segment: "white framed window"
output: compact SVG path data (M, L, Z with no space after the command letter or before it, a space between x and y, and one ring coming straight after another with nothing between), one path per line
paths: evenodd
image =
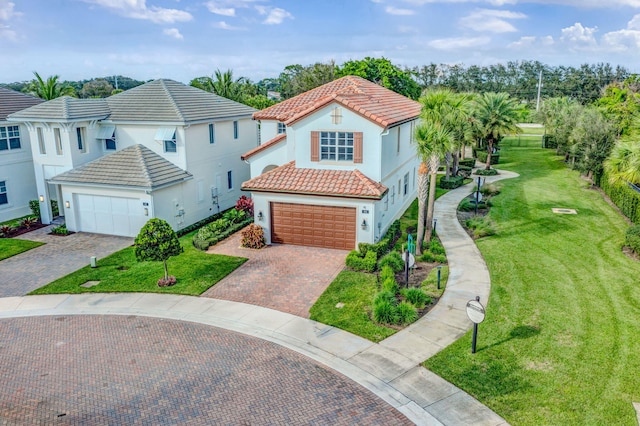
M0 151L9 150L20 149L21 147L19 130L19 126L0 126Z
M320 133L320 160L346 161L353 161L354 145L354 132L328 132L324 131Z
M228 171L227 174L227 178L228 190L233 190L233 175L232 171Z
M209 142L210 144L214 144L215 142L215 125L214 123L210 123L208 126L209 134Z
M281 122L278 122L277 127L277 133L280 134L286 133L286 127L285 123Z
M115 133L115 129L110 137L105 139L105 150L110 151L116 150L117 149L116 142Z
M42 155L46 155L46 147L42 127L38 127L37 130L37 136L39 149L39 153Z
M78 149L80 152L85 153L86 151L85 138L86 140L85 133L85 128L83 127L77 127L76 130L77 141Z
M8 204L8 198L7 194L6 181L0 181L0 205L7 204Z
M403 194L405 197L408 193L409 189L409 173L407 173L404 175L403 184Z
M54 137L56 150L56 154L59 155L63 155L63 149L61 137L60 128L54 128Z
M238 125L238 121L233 121L233 129L234 139L238 139L239 132Z
M163 141L164 147L164 152L169 153L176 153L177 151L176 132L175 134L175 130L173 134L170 138Z

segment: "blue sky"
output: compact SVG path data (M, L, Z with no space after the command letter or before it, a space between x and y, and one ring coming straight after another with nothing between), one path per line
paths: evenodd
M197 76L210 75L217 69L232 69L236 77L244 76L255 80L276 76L288 65L298 63L304 65L332 60L339 64L347 60L383 56L400 66L415 66L432 63L456 63L485 65L512 60L537 60L552 65L578 65L585 63L605 62L624 66L632 72L640 72L640 0L200 0L0 0L0 82L31 80L33 70L44 76L58 74L62 79L75 80L119 74L142 80L164 77L186 82Z

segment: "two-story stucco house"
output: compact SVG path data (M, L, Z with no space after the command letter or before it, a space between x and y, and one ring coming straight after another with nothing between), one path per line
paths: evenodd
M29 201L37 199L36 183L33 168L29 134L25 125L6 121L8 115L43 102L43 100L8 89L0 88L0 222L9 220L30 214Z
M135 236L147 220L154 217L166 220L177 230L234 205L240 194L240 183L249 178L249 168L240 158L240 154L258 145L257 123L251 119L255 109L204 91L171 80L159 79L105 99L80 99L61 97L10 115L9 120L26 124L31 134L33 159L43 222L48 223L53 219L48 199L56 199L69 230L127 236Z
M260 121L261 145L245 153L242 158L250 164L252 179L243 183L242 188L251 192L254 202L255 222L264 228L268 242L348 249L354 249L359 242L377 242L393 221L401 216L416 197L416 175L419 163L412 140L414 127L422 107L419 103L359 77L347 76L255 113L253 118Z

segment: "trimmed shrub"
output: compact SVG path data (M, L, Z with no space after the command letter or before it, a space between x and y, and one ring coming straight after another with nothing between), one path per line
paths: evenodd
M459 204L458 209L460 211L474 211L475 209L475 199L468 198L468 197L463 199L461 203ZM483 200L478 203L478 208L480 209L484 209L489 205L484 201Z
M363 255L358 250L352 250L347 256L345 262L347 267L356 271L375 272L377 265L377 256L374 251L370 251Z
M473 235L475 239L496 234L495 233L495 230L491 221L488 217L475 217L466 220L466 225L469 229L473 231Z
M635 224L640 224L640 192L636 191L630 186L624 183L617 183L613 184L609 182L609 177L605 172L600 181L600 185L603 191L609 196L611 200L620 210L628 218Z
M497 170L492 168L492 169L487 170L485 169L477 169L475 172L476 175L483 176L491 176L498 175L498 171Z
M382 255L388 251L389 244L389 240L385 238L378 242L374 244L366 243L359 243L358 246L359 251L365 256L368 252L373 252L376 254L376 258L380 258Z
M262 227L255 224L251 224L242 231L242 238L241 243L242 247L250 248L255 249L260 249L266 245L266 241L264 235L264 231Z
M554 136L549 134L545 134L544 136L543 134L543 147L546 148L551 148L556 149L558 146Z
M636 225L629 228L626 233L625 238L625 245L632 249L635 253L640 254L640 225Z
M54 227L51 230L51 234L58 235L68 235L69 233L68 228L67 230L66 224L62 224L62 225Z
M40 202L37 200L30 200L29 203L29 208L31 209L32 213L32 215L36 217L41 218L40 213Z
M225 211L220 212L199 221L193 224L179 230L175 232L179 237L201 228L205 225L213 222L223 217Z
M382 301L373 306L373 317L376 322L384 324L393 324L397 323L397 316L396 309L395 305L387 301Z
M464 178L461 176L452 176L448 179L444 177L443 176L440 180L440 187L443 189L454 189L459 187L463 184Z
M404 262L400 253L396 251L392 251L387 254L380 259L379 264L379 268L382 268L386 266L390 267L395 273L399 272L404 270Z
M386 292L390 292L394 294L398 292L399 288L395 278L386 278L382 283L382 290Z
M431 299L422 289L413 287L415 288L410 288L401 290L401 294L405 297L406 300L417 308L423 308L427 303L431 303Z
M471 169L471 168L475 167L476 160L474 159L476 158L467 158L459 160L459 167L467 167Z
M396 317L397 323L402 324L408 324L416 321L418 317L416 309L413 305L407 302L402 302L395 307Z
M252 217L247 217L244 221L237 223L231 223L227 220L223 218L220 218L214 222L204 226L193 236L193 245L197 248L203 251L223 240L254 221Z
M243 210L238 210L234 208L229 210L225 213L224 212L223 218L231 223L239 223L245 220L247 216L247 213Z

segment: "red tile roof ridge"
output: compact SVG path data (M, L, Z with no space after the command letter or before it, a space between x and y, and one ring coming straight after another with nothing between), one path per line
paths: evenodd
M282 133L273 138L266 142L256 147L241 155L241 160L245 160L256 154L273 146L285 140L286 140L286 133Z

